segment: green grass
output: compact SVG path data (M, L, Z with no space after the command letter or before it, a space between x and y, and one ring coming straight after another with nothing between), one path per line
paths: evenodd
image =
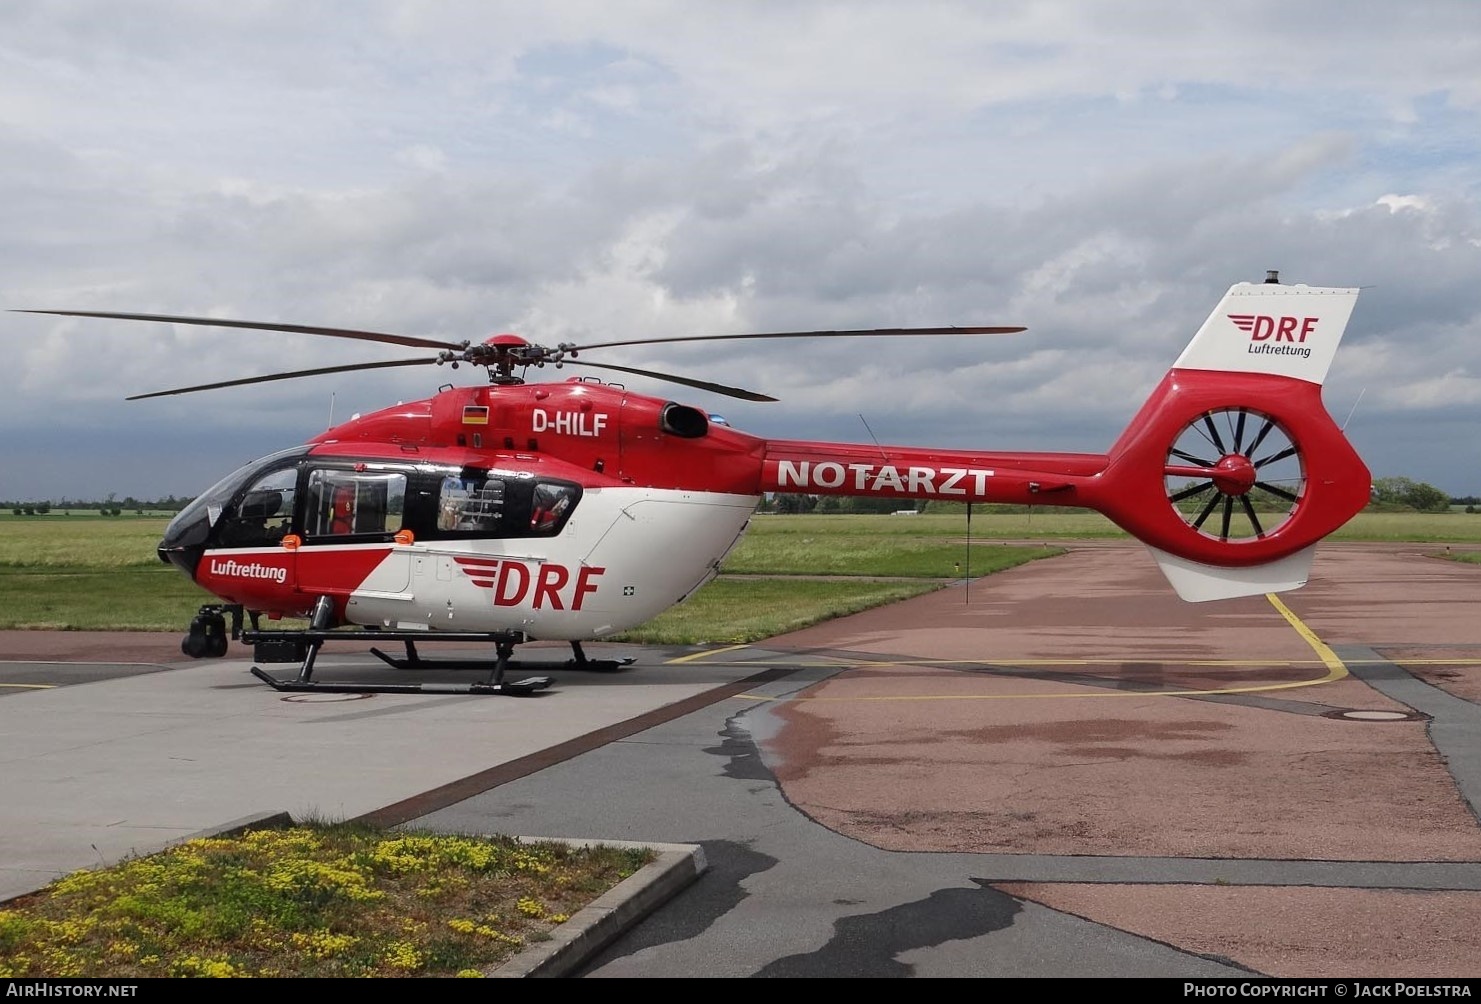
M1332 535L1332 540L1388 542L1406 541L1423 542L1481 542L1481 515L1453 511L1441 513L1360 513L1351 521Z
M776 562L776 568L764 577L748 566L746 575L722 574L686 601L644 624L612 638L617 641L650 644L736 644L752 642L939 589L962 574L945 560L932 564L930 573L920 571L920 551L905 545L899 549L898 560L892 563L889 549L876 542L855 558L843 547L829 569L817 569L813 562L791 564ZM969 569L975 577L1031 561L1064 553L1061 548L992 546L973 546ZM958 560L965 560L964 548L956 547L953 552ZM897 575L887 580L862 576ZM866 571L838 571L863 567ZM800 574L795 569L815 569Z
M479 976L538 940L656 857L648 848L578 847L559 842L379 830L351 823L254 830L235 836L191 840L149 857L130 859L113 867L75 872L40 891L0 906L0 978L330 977Z
M722 575L684 604L621 636L623 640L670 644L751 641L924 592L970 572L975 575L1061 552L1051 544L1064 540L1126 537L1101 515L1081 509L1050 509L1027 512L974 512L971 526L972 556L967 564L965 511L910 515L760 515L722 568ZM183 631L198 606L212 598L156 557L155 548L167 522L165 518L128 516L109 518L92 515L19 517L0 512L0 628ZM1481 542L1481 515L1456 512L1434 514L1364 512L1338 531L1332 539L1440 543ZM863 581L866 577L919 580L912 583ZM1006 542L1040 542L1025 549ZM805 577L839 577L825 584Z
M671 644L753 641L929 591L968 572L978 575L1060 552L1056 550L976 543L969 561L959 522L950 517L841 516L837 517L770 517L753 521L753 529L727 560L723 575L681 605L621 637L625 641ZM183 631L199 606L213 599L173 568L160 563L154 552L166 520L47 517L0 517L0 629ZM844 576L852 579L821 581L796 576ZM885 582L867 581L866 577L918 580Z
M939 514L929 512L915 516L861 515L763 515L753 520L747 543L755 543L754 537L805 537L823 534L855 534L903 537L930 536L965 539L965 513ZM1103 516L1085 509L1052 508L1023 513L973 512L971 539L1032 540L1126 538L1126 534ZM1481 515L1462 512L1425 513L1409 512L1361 512L1333 535L1332 539L1362 541L1481 542Z
M768 523L744 538L723 564L723 572L734 575L788 575L893 576L955 579L965 573L984 574L1009 565L997 564L1002 552L1014 550L998 542L989 546L974 540L969 559L965 539L945 539L954 535L893 535L852 532L846 527L821 527L813 533L772 532Z
M742 644L797 630L826 620L916 596L940 588L936 581L802 581L782 579L749 579L721 576L686 601L638 627L613 637L613 641L649 644Z
M911 516L838 514L760 515L752 521L748 537L807 537L825 534L964 539L966 534L965 510L963 506L960 512L938 513L929 512ZM1019 513L973 511L970 533L973 539L1103 538L1126 535L1104 516L1088 510L1059 508Z
M16 517L0 515L0 571L16 568L56 567L101 569L134 566L164 567L158 559L156 548L168 523L168 519L137 517L110 518L79 516Z
M156 561L150 566L102 568L81 566L0 567L0 629L81 630L184 631L199 605L216 601L213 596L173 568Z

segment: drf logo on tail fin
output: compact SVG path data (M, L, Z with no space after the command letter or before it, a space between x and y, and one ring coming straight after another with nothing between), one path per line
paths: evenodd
M1286 341L1296 343L1305 343L1308 335L1314 332L1319 318L1246 314L1228 314L1229 319L1241 330L1249 334L1253 343L1273 339L1277 342Z

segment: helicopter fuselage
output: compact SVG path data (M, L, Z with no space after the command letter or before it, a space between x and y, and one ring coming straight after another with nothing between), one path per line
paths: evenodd
M710 580L760 502L761 441L716 424L696 408L628 393L619 387L579 379L566 384L447 388L434 397L355 418L297 448L274 454L238 470L198 498L169 525L159 553L220 599L269 616L306 617L320 595L332 598L337 622L406 630L521 633L533 639L597 639L650 619Z
M732 428L699 409L586 378L555 384L510 384L444 389L434 397L355 417L300 446L250 463L205 492L171 523L158 552L218 598L271 617L306 617L321 595L333 600L335 622L390 629L471 632L509 631L550 640L598 639L651 619L713 578L767 491L969 501L1027 499L1048 478L1062 495L1045 502L1077 505L1063 478L1079 478L1089 488L1107 458L1096 455L992 454L763 439Z
M520 633L532 639L573 640L603 638L652 618L713 578L767 491L975 501L1012 501L1039 490L1041 478L1092 477L1107 461L1096 455L991 454L764 439L736 430L696 408L586 378L563 383L446 388L433 397L356 417L302 445L250 463L201 495L170 524L158 553L225 602L274 617L307 617L320 596L333 600L335 622L399 630Z

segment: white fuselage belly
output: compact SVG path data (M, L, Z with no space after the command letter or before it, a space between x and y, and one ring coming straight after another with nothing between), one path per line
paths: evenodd
M352 593L345 608L348 620L366 626L465 632L519 631L531 639L574 640L601 638L645 622L680 601L716 575L720 562L740 538L760 497L664 488L587 488L576 511L558 536L435 541L395 547Z

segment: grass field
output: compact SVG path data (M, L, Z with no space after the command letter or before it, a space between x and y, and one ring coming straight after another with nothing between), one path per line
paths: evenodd
M664 644L752 641L935 589L969 573L976 576L1060 552L1054 542L1126 536L1100 514L1072 509L1014 513L974 512L969 557L965 514L875 515L760 515L725 563L720 577L680 606L621 636L620 640ZM103 517L93 514L18 517L0 513L0 629L144 630L183 631L197 607L212 597L156 558L155 549L168 520L158 516ZM1481 543L1481 514L1361 513L1332 539L1437 543ZM1477 561L1477 556L1457 553L1457 560Z
M718 578L681 605L618 637L621 641L658 644L729 643L752 641L937 589L968 574L979 575L1057 553L1057 548L1006 546L1000 542L976 541L969 556L959 521L948 517L759 517ZM131 516L14 517L0 514L0 629L184 631L196 608L213 597L156 557L155 549L168 519Z

